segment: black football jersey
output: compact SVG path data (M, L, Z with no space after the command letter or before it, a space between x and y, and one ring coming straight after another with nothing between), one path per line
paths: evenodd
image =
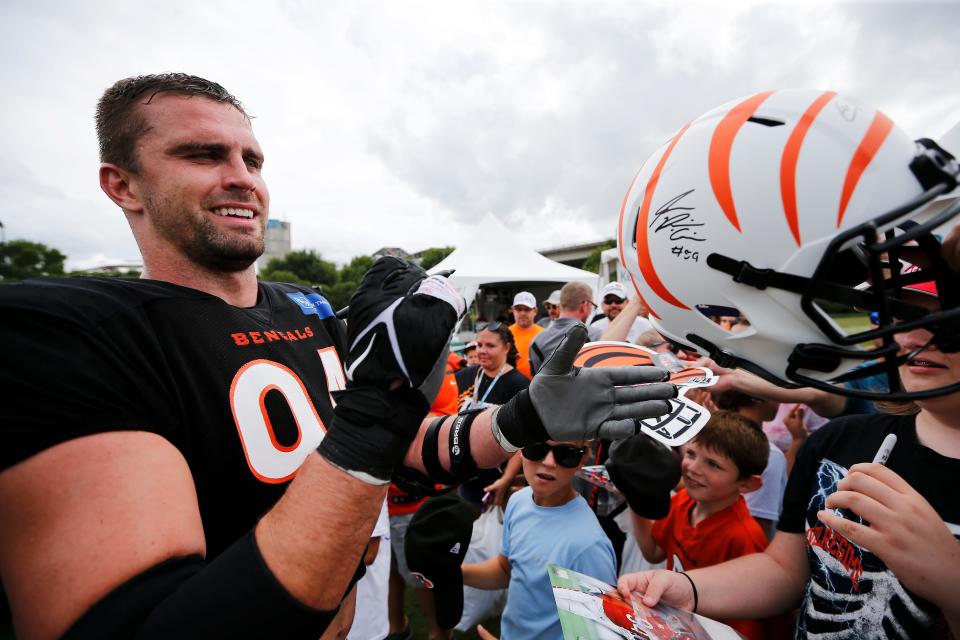
M210 557L214 557L246 532L275 503L308 454L317 447L333 417L331 392L345 386L341 356L345 339L342 325L324 297L308 289L286 284L260 283L255 307L235 308L215 296L161 281L87 278L33 280L0 288L0 470L66 440L100 432L130 430L155 432L176 446L189 464L195 483Z

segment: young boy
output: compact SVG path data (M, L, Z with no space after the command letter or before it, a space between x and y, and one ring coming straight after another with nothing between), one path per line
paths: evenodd
M558 612L547 572L547 564L551 563L583 573L612 584L616 579L616 561L612 546L586 502L572 487L574 473L583 465L590 452L586 441L556 442L522 448L523 472L529 486L515 493L509 500L505 514L501 556L479 563L462 565L464 584L481 589L509 588L507 602L501 621L501 639L506 640L521 638L562 638Z
M634 534L645 558L652 563L666 561L668 569L683 571L712 565L767 548L767 538L760 526L751 515L741 494L754 491L762 485L760 476L767 463L769 448L766 437L758 427L745 417L731 411L717 411L697 437L683 447L681 467L685 487L672 496L669 516L653 522L632 512ZM749 639L764 638L765 629L761 622L750 620L723 620Z

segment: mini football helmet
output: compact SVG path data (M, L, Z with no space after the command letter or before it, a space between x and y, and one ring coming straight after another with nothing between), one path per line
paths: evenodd
M740 366L782 386L811 386L855 397L896 400L929 397L960 390L960 383L915 393L901 391L897 367L918 353L898 355L894 334L921 327L929 330L937 347L946 352L960 351L960 277L946 266L935 231L960 214L960 202L934 210L927 204L957 187L960 171L955 158L928 139L913 141L882 112L831 91L783 90L760 93L725 104L687 123L640 167L622 202L618 230L619 255L656 327L666 337L727 367ZM833 385L885 373L889 389L868 392ZM715 317L744 316L750 325L730 330ZM860 325L853 329L839 319L860 313Z

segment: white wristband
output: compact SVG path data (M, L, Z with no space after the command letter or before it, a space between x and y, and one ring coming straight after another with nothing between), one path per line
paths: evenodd
M493 411L491 415L491 429L493 437L499 446L507 453L513 453L517 451L519 447L512 445L501 432L498 424L497 417L501 407L497 406Z

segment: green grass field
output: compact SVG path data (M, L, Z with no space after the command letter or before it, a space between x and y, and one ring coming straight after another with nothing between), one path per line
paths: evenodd
M858 314L852 315L842 315L834 316L833 320L839 324L847 333L855 333L865 331L870 329L870 325L869 320L866 315Z
M428 640L428 627L426 619L417 599L412 589L408 587L405 594L406 612L410 620L411 640ZM498 638L500 634L500 618L492 618L481 623L485 629ZM464 633L454 631L453 638L459 640L479 640L475 629Z

